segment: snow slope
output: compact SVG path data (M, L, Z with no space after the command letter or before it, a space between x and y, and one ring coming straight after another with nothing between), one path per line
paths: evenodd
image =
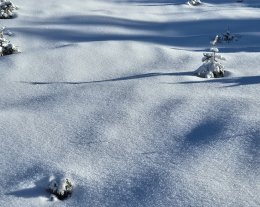
M19 8L17 19L1 20L1 24L8 27L15 35L9 39L21 48L22 53L0 58L0 144L0 207L37 206L107 206L111 207L136 206L158 207L179 206L260 206L260 66L260 3L256 0L245 0L243 4L228 0L207 0L201 7L190 7L181 0L102 0L74 1L14 0ZM224 32L228 27L232 32L241 36L237 42L219 45L220 52L227 60L225 64L228 74L224 79L201 79L192 74L201 64L202 53L210 48L209 42L217 34ZM64 177L68 177L73 181L75 188L72 197L65 201L50 201L46 190L50 177Z

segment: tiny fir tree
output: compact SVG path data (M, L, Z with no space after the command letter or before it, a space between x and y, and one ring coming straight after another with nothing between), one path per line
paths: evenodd
M203 64L196 72L196 73L199 77L208 78L216 78L223 77L224 75L224 66L218 61L223 60L225 60L225 58L220 55L216 54L220 51L215 47L214 47L209 50L212 52L207 53L203 53L203 57L202 60Z
M18 53L19 51L17 47L17 46L14 45L8 40L4 37L4 32L5 28L4 27L0 29L0 56L10 55L11 54ZM9 31L8 34L11 34Z
M201 1L199 0L189 0L188 3L189 5L196 6L201 4Z
M234 40L236 40L236 39L235 35L231 34L231 33L228 29L222 36L222 40L228 43L229 43Z
M227 30L226 31L226 32L220 35L216 35L214 40L211 41L211 44L214 45L215 45L223 43L229 43L233 41L237 41L239 37L239 35L232 34L229 29Z
M59 200L63 200L66 199L71 196L73 188L72 182L67 179L62 179L60 180L52 180L50 184L49 185L48 189L52 195L52 200L54 200L56 196ZM55 197L53 197L54 195Z
M0 0L0 18L5 19L9 18L13 18L14 16L14 11L18 9L18 7L14 5L11 1L7 0Z

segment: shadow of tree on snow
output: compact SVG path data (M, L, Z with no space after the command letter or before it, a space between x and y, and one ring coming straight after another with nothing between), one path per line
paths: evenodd
M159 72L157 73L153 73L139 74L130 76L126 76L112 79L101 80L81 82L36 82L30 81L32 82L24 81L20 82L22 83L36 85L41 85L58 84L69 84L73 85L84 84L99 83L112 82L121 81L136 80L140 79L156 77L163 76L179 76L192 75L192 72L183 72L169 73L165 73Z
M45 177L35 182L34 183L34 187L30 187L19 190L14 191L6 194L6 195L19 197L24 198L30 198L41 197L45 197L47 198L49 194L48 195L47 189L46 191L49 181L49 177Z
M245 77L240 77L224 78L212 79L208 79L200 81L191 81L176 83L179 84L191 84L208 83L214 83L231 84L227 86L224 87L232 87L246 85L253 85L260 84L260 76L247 76Z
M156 22L148 21L134 20L122 18L93 15L79 15L77 16L66 16L58 18L47 19L42 21L31 22L29 23L33 26L20 28L21 27L12 28L12 30L18 33L26 34L28 36L34 36L46 39L52 41L83 42L108 41L130 41L143 42L180 47L188 47L204 49L208 47L209 41L217 34L218 34L226 29L228 25L234 33L242 33L246 31L243 46L234 48L236 52L240 51L255 52L260 51L260 45L257 45L259 38L257 34L260 30L258 26L259 22L259 18L249 19L230 19L226 18L195 21L196 20L183 21L179 22L175 21ZM122 29L127 31L131 31L131 34L122 33L104 32L92 32L89 28L94 27L98 28L109 27L112 29ZM39 27L35 28L34 25L62 26L62 28L43 28ZM80 30L73 30L71 26L76 26L81 26ZM229 45L227 51L232 51L233 45ZM138 31L138 33L133 33L133 31ZM242 28L241 25L245 25Z

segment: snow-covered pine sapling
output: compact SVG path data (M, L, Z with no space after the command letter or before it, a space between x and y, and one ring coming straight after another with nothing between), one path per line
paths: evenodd
M195 73L200 77L207 78L216 78L223 77L224 75L224 66L218 61L221 60L226 60L225 58L220 55L216 54L220 51L216 48L214 47L209 50L212 52L208 53L203 53L203 57L202 59L203 65L199 67Z
M196 6L201 4L201 1L199 0L189 0L188 3L189 5Z
M232 34L229 30L229 28L222 36L222 40L228 43L234 40L237 40L236 36Z
M233 41L237 41L240 36L238 35L232 34L229 29L227 30L226 31L226 32L220 35L216 35L214 39L210 42L212 44L210 45L216 46L214 45L220 44L224 42L225 42L229 43Z
M10 55L11 54L18 53L19 51L17 47L18 46L13 45L9 40L4 37L4 32L5 28L3 27L1 28L0 29L0 56ZM8 32L9 36L10 35L9 33L11 32Z
M14 5L11 1L7 0L0 0L0 18L5 19L9 18L13 18L14 16L14 11L18 9L18 7Z
M55 179L57 180L52 180L50 184L49 185L48 189L52 195L56 196L59 200L62 200L66 199L71 196L73 188L72 182L67 179L61 179L59 180ZM52 197L51 197L53 201L56 198Z

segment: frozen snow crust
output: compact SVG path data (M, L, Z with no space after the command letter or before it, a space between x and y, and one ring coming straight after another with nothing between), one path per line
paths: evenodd
M202 5L195 7L186 5L187 1L119 0L75 0L72 5L62 0L51 1L41 0L12 0L19 7L17 19L1 19L2 26L6 26L14 35L8 38L14 45L18 45L22 53L0 57L0 147L0 207L66 206L115 207L131 206L150 207L189 206L240 206L255 207L260 205L259 141L260 131L260 58L259 2L247 0L242 3L220 0L204 0ZM194 76L193 71L200 67L202 54L210 47L209 43L218 34L225 31L229 28L233 33L242 35L239 41L218 46L220 53L228 60L224 63L227 77L215 79L205 79ZM51 177L58 178L62 177L69 178L73 183L73 193L70 199L50 201L50 195L47 190Z

